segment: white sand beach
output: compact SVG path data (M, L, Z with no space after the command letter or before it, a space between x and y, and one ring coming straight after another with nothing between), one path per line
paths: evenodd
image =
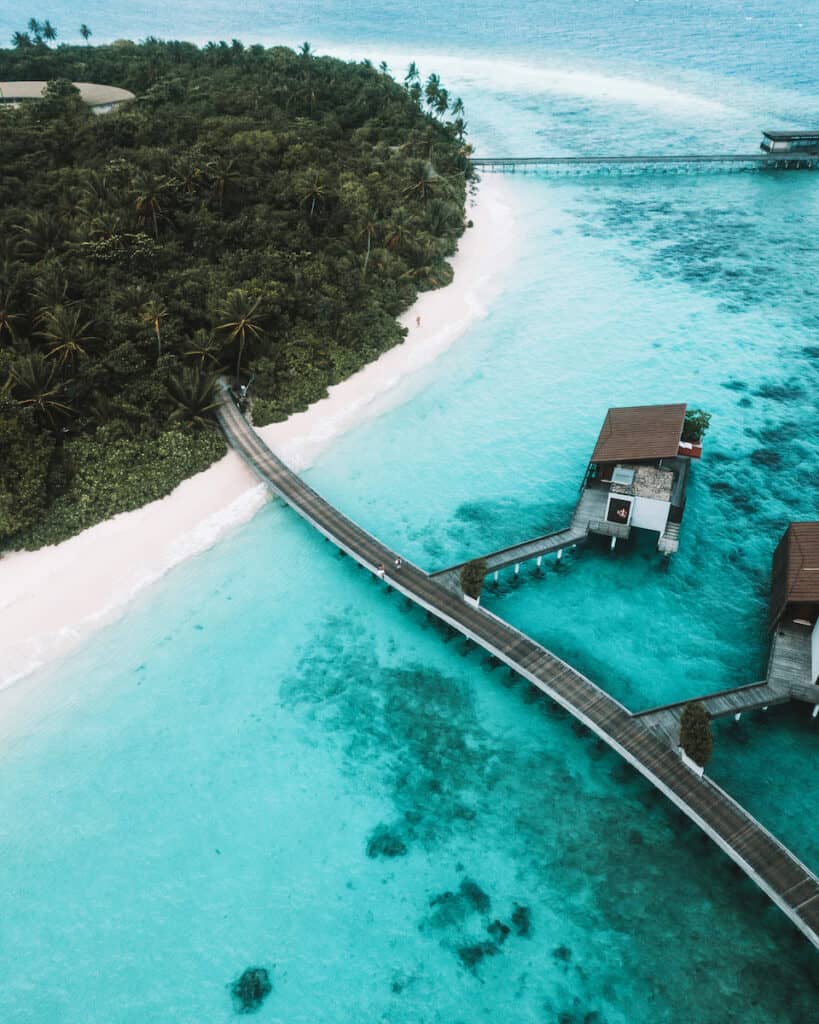
M180 562L209 547L227 532L251 518L267 499L267 492L236 454L230 453L207 470L184 482L165 498L102 523L65 542L33 552L12 552L0 559L0 689L76 647L90 632L120 615L134 596ZM516 251L519 223L509 188L499 177L486 176L467 212L475 225L465 232L453 261L454 279L448 287L423 294L401 320L409 330L406 340L344 382L329 389L329 395L305 411L259 431L272 449L297 471L307 468L334 438L410 396L413 390L411 376L446 350L476 320L486 315L491 301L500 292Z

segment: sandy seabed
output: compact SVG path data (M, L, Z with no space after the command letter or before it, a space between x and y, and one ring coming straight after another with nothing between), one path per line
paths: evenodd
M96 628L118 617L138 593L176 565L211 546L226 533L250 519L268 499L268 491L232 451L208 469L183 482L167 497L99 524L62 543L35 551L9 553L0 562L0 689L72 650ZM308 468L336 437L412 396L412 377L452 345L474 321L486 316L491 302L500 292L516 251L520 219L510 189L501 178L487 176L471 198L468 215L475 225L464 233L453 261L454 279L448 287L422 294L400 320L409 329L406 340L343 382L330 388L328 396L284 421L258 431L275 453L298 472Z

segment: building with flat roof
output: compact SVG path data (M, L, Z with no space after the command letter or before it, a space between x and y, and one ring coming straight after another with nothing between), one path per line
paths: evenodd
M74 82L73 85L79 90L81 99L92 108L100 112L109 110L118 105L135 99L134 94L127 90L117 87L92 83ZM18 105L19 103L42 98L48 85L47 81L18 81L16 82L0 82L0 104L9 104Z

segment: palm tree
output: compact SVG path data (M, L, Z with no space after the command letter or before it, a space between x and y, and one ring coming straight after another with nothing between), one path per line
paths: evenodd
M389 67L386 61L382 60L379 64L379 71L385 75L389 74Z
M361 233L362 235L366 234L366 252L362 270L362 280L366 279L367 268L371 251L372 238L377 228L377 225L374 220L370 218L366 222L363 227Z
M56 357L61 366L68 362L73 364L76 359L87 354L86 349L89 342L96 340L87 332L91 322L82 322L82 314L79 308L67 306L59 306L47 312L43 319L44 329L37 333L48 343L48 357Z
M447 90L443 88L438 90L433 106L434 106L434 111L437 115L442 116L446 113L449 108L449 95Z
M197 425L205 425L219 405L216 389L217 375L205 372L197 368L185 367L180 374L171 378L166 386L177 407L171 414L171 419L190 422Z
M430 75L424 88L424 94L426 98L426 102L429 109L433 109L436 105L441 87L440 77L434 73Z
M190 348L183 353L187 357L191 357L198 362L199 368L203 369L207 361L217 366L219 362L220 344L211 331L201 328L195 331L189 342Z
M40 41L42 34L42 27L38 20L33 17L29 19L27 27L29 31L35 38L35 40Z
M84 23L80 27L79 31L82 37L87 45L89 39L93 33L89 27Z
M220 156L207 164L207 169L210 186L211 197L216 199L221 210L225 195L232 183L239 180L240 175L234 159Z
M420 81L420 73L416 64L413 60L409 66L406 74L404 78L404 82L405 88L409 88L412 84Z
M13 342L17 339L17 332L24 322L24 316L20 313L14 312L15 304L11 292L7 292L4 296L0 297L0 342L6 334L10 341Z
M458 96L453 103L450 109L453 116L457 117L461 116L464 112L464 105L462 99Z
M29 353L19 357L12 363L6 387L19 406L32 409L41 420L53 427L55 420L73 412L70 406L62 400L64 396L64 383L59 379L57 364L48 361L41 353Z
M28 215L22 225L14 225L14 230L18 233L17 251L18 255L38 260L42 259L50 250L57 248L62 240L64 231L63 222L49 212L38 211Z
M11 42L13 47L17 49L24 49L32 46L33 44L32 39L29 33L16 31L13 34Z
M320 203L324 203L327 197L327 188L318 174L316 174L303 195L301 200L302 204L310 202L310 210L309 217L313 217L316 207Z
M238 388L243 354L246 343L249 339L261 339L264 333L262 326L262 318L258 311L261 301L261 296L254 300L245 291L238 289L229 293L220 315L226 321L217 326L217 330L228 333L228 343L237 345L237 356L235 382Z
M49 20L45 20L42 25L42 34L45 40L50 41L56 40L57 36L57 31L51 24Z
M139 182L134 199L134 207L139 224L143 226L150 221L153 227L154 236L158 239L158 220L164 216L164 210L163 206L167 182L163 179L153 179L145 177Z
M452 122L452 126L458 139L462 142L467 132L467 125L462 117L458 117Z
M160 328L161 322L168 317L168 311L165 305L159 299L153 298L144 304L141 310L141 315L143 322L149 325L154 331L157 341L157 358L161 353L161 333Z
M304 58L308 58L312 56L312 50L310 42L304 41L299 49L299 54Z
M70 306L71 302L68 296L68 283L62 272L62 268L49 262L44 264L41 272L35 280L32 296L36 302L35 321L42 321L50 310L64 306Z

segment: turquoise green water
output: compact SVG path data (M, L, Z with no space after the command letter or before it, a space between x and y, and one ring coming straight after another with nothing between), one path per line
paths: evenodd
M66 662L0 696L3 744L0 760L0 1020L18 1024L233 1020L229 986L248 966L266 966L274 984L259 1021L543 1021L552 1024L778 1024L813 1020L819 983L817 960L776 910L637 777L519 685L380 588L281 508L269 506L247 527L170 576L124 618ZM650 542L585 549L513 586L508 573L484 601L636 708L760 677L766 657L765 611L771 550L788 520L817 516L817 190L809 175L697 174L567 178L519 177L510 182L522 217L520 254L490 315L405 390L407 402L338 440L308 475L313 484L366 527L430 569L564 524L608 405L684 401L714 413L704 459L693 472L679 554L664 572ZM450 55L431 60L464 98L482 151L754 147L761 122L811 124L817 93L813 7L718 3L673 7L613 4L580 18L564 5L482 6L469 21L396 6L385 24L366 6L333 4L276 11L294 39L327 37L379 57L411 41ZM815 868L819 867L815 766L819 731L801 709L719 725L712 774ZM180 34L267 33L262 13L206 6L173 14ZM105 34L146 34L170 14L138 4L109 12ZM526 24L530 70L484 59L509 57ZM803 61L785 75L781 47L801 31Z

